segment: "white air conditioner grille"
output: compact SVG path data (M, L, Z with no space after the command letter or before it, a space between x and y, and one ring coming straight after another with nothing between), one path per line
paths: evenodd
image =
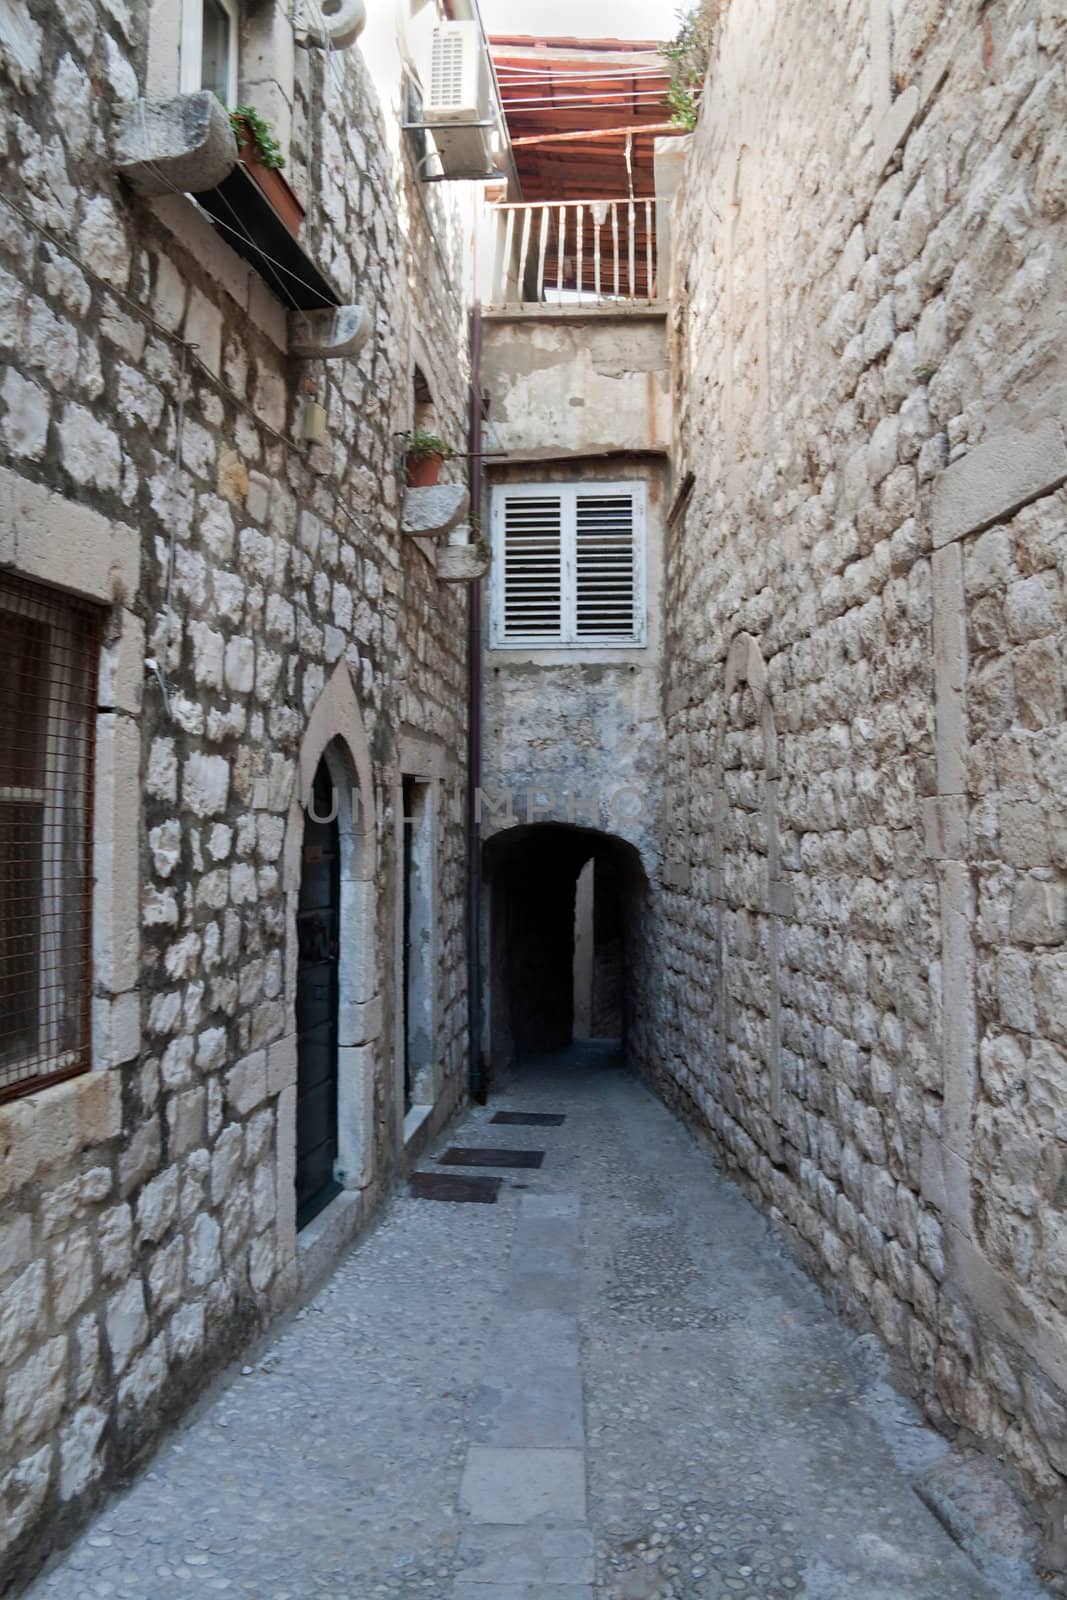
M438 29L434 37L431 66L430 103L435 109L462 106L464 97L464 77L465 35L457 30Z

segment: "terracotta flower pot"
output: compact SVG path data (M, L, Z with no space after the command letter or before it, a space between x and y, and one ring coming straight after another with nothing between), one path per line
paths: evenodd
M265 166L259 156L258 148L247 125L243 123L244 133L238 140L238 153L240 161L263 195L270 203L288 230L294 237L298 237L305 217L305 210L280 170Z
M410 452L407 456L407 486L412 488L431 487L438 483L444 457L439 454L425 455L415 455Z

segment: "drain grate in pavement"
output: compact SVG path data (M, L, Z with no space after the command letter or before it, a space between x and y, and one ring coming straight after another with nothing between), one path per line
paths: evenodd
M440 1164L458 1166L479 1166L521 1168L539 1168L543 1163L545 1151L510 1149L499 1147L450 1147L438 1159Z
M560 1126L566 1121L565 1114L534 1112L510 1111L499 1111L489 1120L493 1123L500 1124L535 1126Z
M410 1176L409 1193L411 1197L430 1200L490 1204L496 1203L499 1188L502 1180L495 1177L417 1171Z

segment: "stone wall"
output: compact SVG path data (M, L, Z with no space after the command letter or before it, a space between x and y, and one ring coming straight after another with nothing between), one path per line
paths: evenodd
M694 473L694 489L669 545L666 590L669 814L654 929L662 982L643 1044L645 1070L711 1136L725 1161L802 1247L815 1272L905 1360L928 1412L1015 1464L1048 1507L1049 1531L1062 1542L1067 1468L1067 1121L1063 687L1067 361L1064 328L1067 13L1061 0L942 6L929 0L835 0L814 29L798 9L752 0L725 11L673 221L672 325L678 428L676 474Z
M291 358L283 306L182 194L140 200L114 176L111 118L124 101L175 76L168 43L177 9L111 0L10 0L0 19L0 129L10 202L0 205L0 446L3 476L0 564L91 597L108 608L96 752L93 1071L0 1108L0 1588L31 1566L42 1540L68 1528L247 1334L294 1294L313 1266L296 1239L293 1214L295 901L307 771L331 739L371 825L353 840L342 919L351 986L342 1024L342 1100L348 1107L349 1189L316 1226L320 1241L350 1236L403 1160L395 1086L392 939L398 901L393 779L403 734L432 739L447 783L459 781L465 736L465 590L440 584L425 549L399 533L398 433L411 425L415 355L433 387L438 425L462 447L466 411L464 193L422 189L398 128L401 75L391 6L378 5L366 40L389 69L371 81L362 51L295 50L286 5L249 8L247 78L263 81L279 131L292 130L288 169L308 208L303 243L347 300L369 308L374 330L358 358L325 364ZM437 839L439 1122L464 1092L463 829L458 811L442 807ZM313 396L328 413L325 442L304 443L299 418Z

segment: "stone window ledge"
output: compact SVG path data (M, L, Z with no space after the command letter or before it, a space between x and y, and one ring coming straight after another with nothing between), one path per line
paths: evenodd
M193 195L230 248L249 263L283 305L294 312L334 311L341 303L337 289L315 263L238 156L237 144L226 110L209 90L161 99L140 99L127 105L117 119L113 150L115 169L137 193L147 198Z

